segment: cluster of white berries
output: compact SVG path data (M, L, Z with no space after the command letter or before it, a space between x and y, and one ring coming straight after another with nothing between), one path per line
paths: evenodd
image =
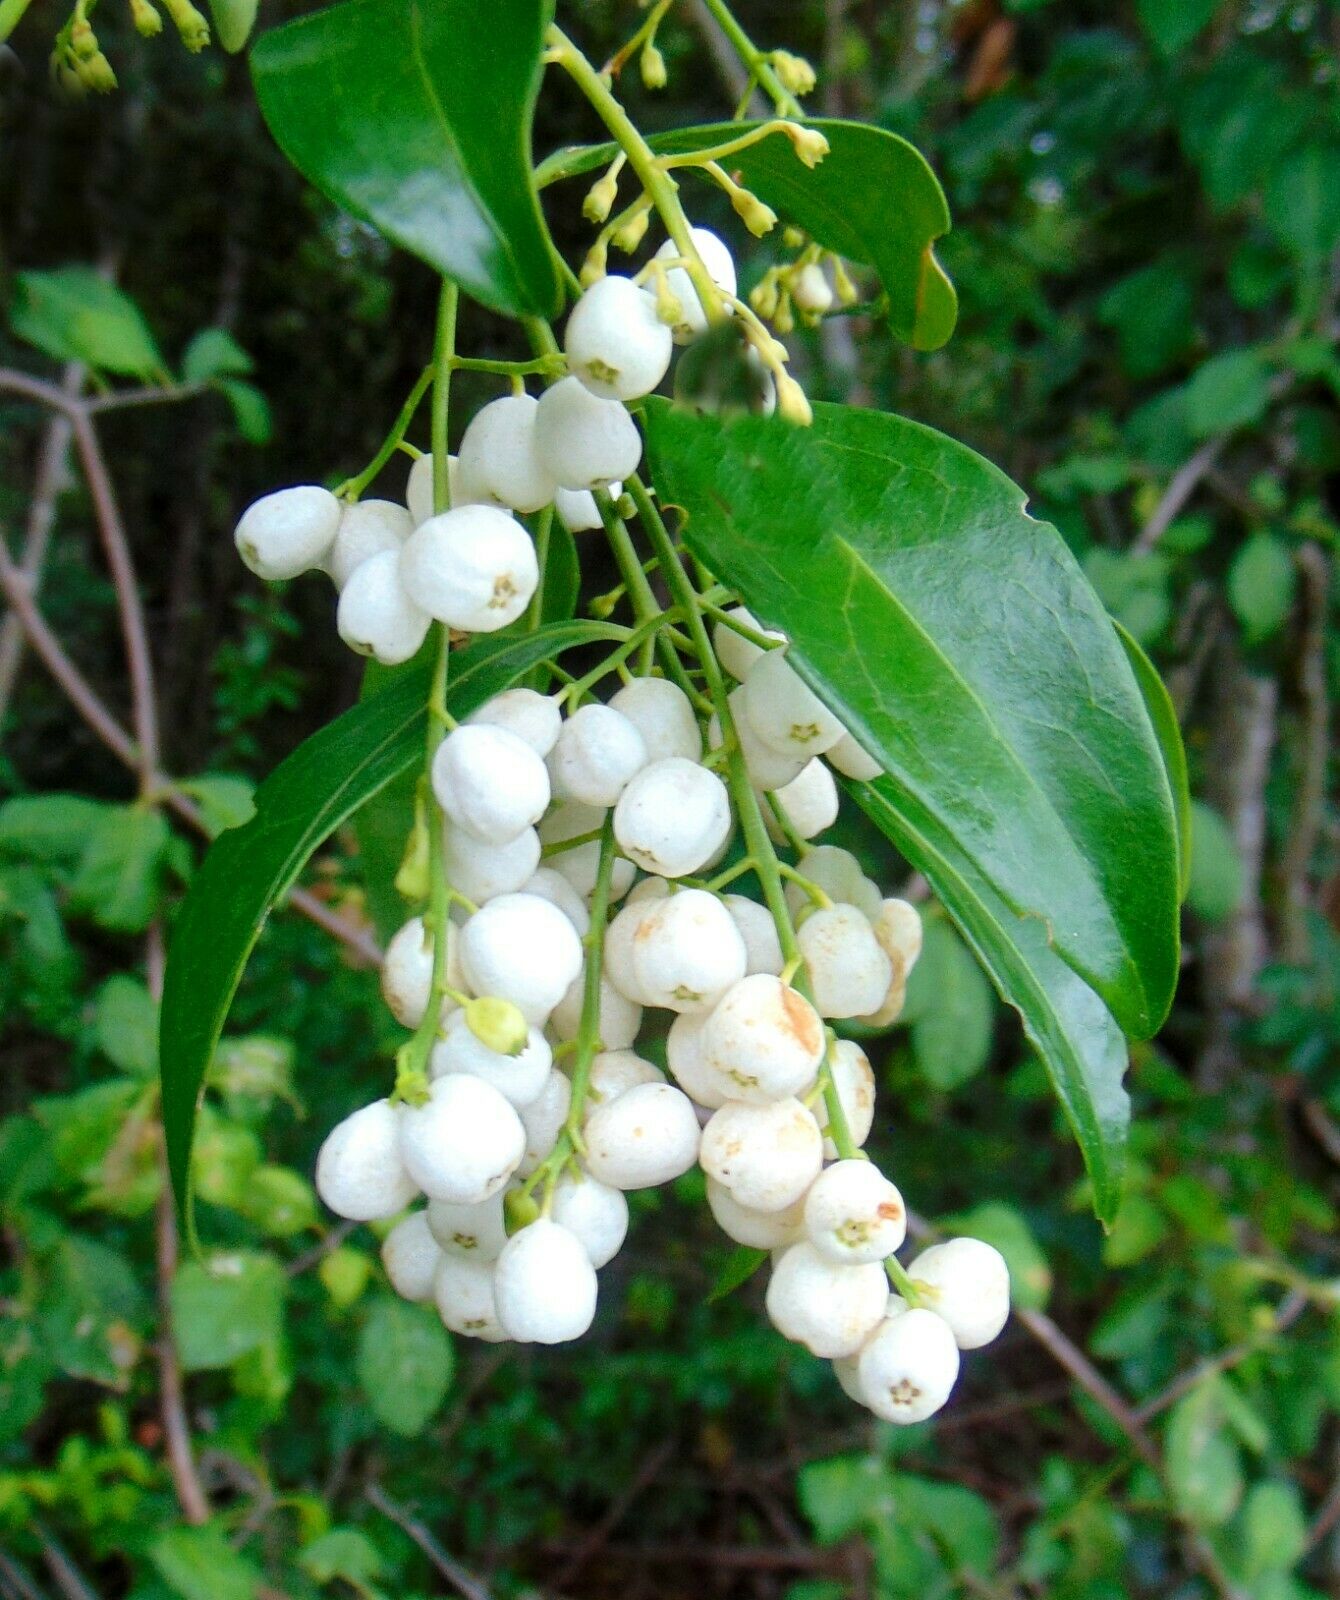
M875 1076L862 1049L828 1029L828 1019L893 1020L921 945L920 917L908 902L883 896L849 851L821 844L807 848L786 891L809 993L793 985L772 915L752 898L707 887L703 877L724 855L736 826L728 787L713 766L720 732L673 681L644 676L563 714L563 698L517 687L494 697L441 741L430 775L446 824L445 858L451 888L469 904L448 932L447 979L424 1103L379 1101L339 1124L321 1149L316 1182L328 1206L347 1218L392 1218L420 1193L428 1202L388 1234L383 1255L393 1286L410 1299L433 1299L450 1330L486 1339L555 1343L580 1336L595 1316L598 1271L621 1247L629 1222L625 1192L666 1183L701 1165L714 1218L733 1241L775 1253L766 1307L779 1330L837 1364L842 1383L881 1417L917 1421L942 1405L957 1372L957 1351L995 1336L1008 1310L1008 1277L996 1251L966 1239L929 1250L913 1264L918 1305L890 1295L884 1263L903 1243L906 1220L899 1191L858 1151L873 1126ZM823 756L865 773L871 761L787 664L783 641L767 649L753 619L738 609L717 630L720 659L741 682L729 698L747 773L791 834L812 837L837 817L837 789ZM417 1027L432 1001L432 944L417 917L392 939L383 966L383 995L400 1022ZM580 1058L593 901L599 899L603 847L611 915L600 934L592 1056ZM638 1037L663 1032L668 1075L637 1051ZM486 1007L518 1013L524 1024L505 1044Z
M474 414L449 465L449 511L434 515L433 456L419 455L410 470L404 506L382 498L344 502L321 486L302 485L269 493L246 509L234 534L244 564L265 580L290 579L312 569L327 572L338 590L337 629L348 647L390 666L414 657L434 620L468 634L494 632L515 621L528 607L540 580L534 544L521 518L551 505L573 533L602 526L593 492L607 489L615 498L641 461L642 437L626 405L653 391L669 369L674 342L700 333L707 323L684 268L673 266L660 275L673 292L659 297L624 275L603 276L582 294L568 320L564 347L568 373L535 397L522 391L491 401ZM735 266L726 245L707 229L693 229L694 241L719 288L735 293ZM667 241L657 259L676 258L676 248Z
M627 1192L668 1183L701 1166L712 1215L733 1241L774 1254L766 1308L778 1330L834 1364L844 1388L882 1418L912 1423L943 1405L958 1371L958 1353L995 1337L1008 1311L1008 1272L991 1247L966 1239L928 1249L906 1274L894 1261L907 1225L900 1192L860 1152L873 1126L875 1077L863 1051L828 1025L838 1019L882 1028L897 1018L922 936L916 909L881 892L847 850L812 843L838 816L837 773L868 781L880 768L790 664L786 641L740 607L716 612L715 657L734 685L711 718L672 677L629 676L607 703L589 698L586 679L552 697L524 687L499 694L441 739L428 773L444 831L438 852L451 914L437 927L416 916L389 942L381 979L389 1010L416 1035L393 1095L358 1110L330 1132L317 1159L317 1188L330 1209L351 1220L399 1220L386 1236L382 1256L393 1287L408 1299L435 1303L448 1329L484 1340L553 1343L579 1338L595 1317L598 1271L619 1251L629 1227ZM707 321L674 245L664 246L645 273L654 288L620 276L600 276L579 299L565 329L566 372L537 398L520 391L483 406L447 463L450 510L434 514L432 457L415 459L403 507L384 500L344 502L320 487L287 488L252 505L236 528L242 559L266 579L322 568L339 588L338 631L351 647L391 665L415 655L434 620L467 635L504 628L528 607L540 578L526 517L552 505L573 531L601 526L595 490L618 491L641 460L642 438L627 408L664 378L676 343L701 332ZM752 863L710 878L730 847L738 821L723 770L797 860L770 906L725 889ZM694 229L699 258L726 297L735 295L735 265L720 239ZM663 1036L665 1072L636 1048Z

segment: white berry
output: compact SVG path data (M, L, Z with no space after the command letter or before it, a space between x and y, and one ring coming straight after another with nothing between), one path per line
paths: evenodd
M647 1083L633 1087L593 1112L585 1125L586 1159L590 1173L601 1182L620 1189L639 1189L665 1183L689 1171L697 1157L700 1129L692 1104L681 1091L666 1083Z
M888 1297L888 1285L882 1264L837 1265L804 1240L789 1247L777 1263L770 1278L765 1303L771 1321L784 1336L806 1346L816 1356L831 1359L854 1355L883 1318Z
M627 1234L629 1221L628 1203L622 1191L600 1182L584 1172L579 1177L565 1174L555 1187L552 1211L553 1220L573 1233L584 1247L593 1267L598 1269L608 1263L619 1251Z
M471 1205L441 1200L430 1200L426 1212L428 1226L439 1248L448 1253L487 1263L496 1260L507 1240L504 1205L505 1191L499 1190L485 1200Z
M501 728L521 739L541 758L548 755L558 737L562 724L561 714L556 699L528 688L520 687L504 691L488 700L466 719L467 726L486 725Z
M702 737L692 703L679 685L662 678L639 677L619 689L609 702L610 706L631 720L642 736L652 763L672 757L680 757L694 763L702 756Z
M726 1188L741 1205L764 1212L778 1212L802 1199L822 1166L822 1140L815 1117L799 1100L789 1096L763 1105L730 1100L713 1113L702 1133L700 1161L705 1173Z
M453 1333L495 1343L505 1339L506 1335L499 1320L495 1295L494 1264L444 1252L438 1267L434 1285L434 1298L443 1323Z
M800 1240L804 1232L804 1199L799 1200L779 1211L765 1212L742 1205L723 1185L708 1177L706 1184L706 1198L715 1220L728 1237L752 1248L770 1250L783 1249Z
M449 820L484 842L497 845L507 843L539 820L550 802L549 774L542 759L527 742L502 727L466 724L453 729L439 745L432 762L431 778L434 794Z
M397 1294L410 1302L425 1302L433 1298L434 1280L442 1252L429 1227L426 1212L419 1211L405 1218L392 1229L381 1245L381 1259L391 1285Z
M596 1309L597 1289L595 1270L580 1240L570 1230L547 1218L537 1219L510 1239L497 1262L494 1286L499 1319L507 1336L519 1342L555 1344L579 1338L590 1327Z
M529 1029L525 1046L517 1055L506 1055L491 1049L478 1038L467 1023L465 1010L456 1010L447 1020L442 1038L432 1047L429 1066L433 1078L462 1074L478 1078L498 1091L512 1105L519 1108L531 1104L543 1090L552 1066L552 1051L544 1037L533 1027Z
M372 656L384 665L395 665L414 657L426 637L431 620L429 614L411 598L401 581L399 549L382 551L362 562L350 574L341 591L336 612L336 625L341 640L358 654Z
M948 1324L959 1349L976 1349L996 1339L1008 1318L1010 1298L1010 1275L1004 1258L993 1246L974 1238L957 1238L924 1250L907 1268L926 1305Z
M419 1191L401 1156L399 1141L401 1109L383 1098L355 1112L336 1125L323 1142L317 1157L315 1181L318 1194L331 1211L347 1220L370 1221L392 1217L405 1208Z
M355 569L364 561L385 551L398 551L414 527L409 513L395 502L373 499L348 505L344 508L335 538L324 562L337 588L342 590Z
M400 579L406 591L421 608L440 621L465 632L494 632L516 620L528 606L538 584L538 565L534 547L524 527L507 512L491 505L464 505L427 520L416 529L400 551Z
M653 760L629 781L614 810L614 834L622 852L645 870L671 879L698 872L725 845L731 830L731 811L727 787L715 773L682 756Z
M677 1011L704 1011L714 1006L724 993L744 977L746 961L745 944L728 910L717 896L703 890L684 889L653 904L643 918L634 937L632 955L633 979L647 1003Z
M915 1307L884 1319L862 1349L857 1366L859 1388L865 1403L881 1419L903 1425L924 1421L943 1406L953 1387L959 1371L959 1353L949 1326L932 1311Z
M461 440L459 455L460 482L467 498L525 513L535 512L552 501L556 484L540 461L536 447L537 400L527 394L505 396L482 407L471 420Z
M631 779L648 763L647 747L634 724L612 707L594 703L581 707L566 720L548 760L554 791L560 797L597 808L614 806Z
M520 1163L525 1149L525 1134L516 1110L499 1091L481 1079L461 1074L449 1074L431 1082L428 1099L421 1105L404 1107L400 1132L401 1156L410 1175L429 1198L476 1205L502 1188Z
M832 748L845 734L841 723L801 679L780 649L766 653L750 668L742 687L742 703L749 726L761 741L776 753L808 758Z
M820 1174L806 1197L804 1216L806 1235L819 1253L836 1262L859 1264L882 1261L900 1247L906 1235L906 1211L899 1191L871 1162L859 1159L840 1160Z
M808 1000L780 978L764 973L745 977L726 993L709 1018L704 1039L705 1054L732 1098L762 1103L791 1095L811 1082L824 1056L825 1036L821 1019Z
M334 495L320 486L306 485L280 490L265 496L248 507L236 526L235 543L242 560L255 575L270 581L289 579L320 565L325 560L336 537L341 517L341 505Z
M543 468L563 489L592 490L626 480L635 472L641 460L642 440L635 423L621 402L597 398L576 376L570 376L551 386L539 400L534 441Z
M676 341L685 342L706 330L707 318L689 272L681 267L673 267L666 272L667 287L680 304L680 317L673 330ZM729 248L716 234L705 228L693 227L690 231L694 245L711 279L723 293L733 296L738 288L734 261ZM672 240L667 240L656 253L657 259L666 260L680 258L680 247Z
M597 281L582 294L569 317L565 332L565 350L571 370L593 394L607 400L629 401L647 394L659 384L670 363L673 342L670 329L657 318L655 299L626 276L609 275Z
M582 966L581 943L571 922L549 901L538 896L516 893L499 896L480 908L465 924L460 937L462 969L475 994L496 994L513 1001L531 1023L542 1026Z
M839 904L813 911L798 927L797 941L811 980L815 1006L821 1016L846 1018L868 1014L881 1005L893 975L892 966L862 912L852 905Z

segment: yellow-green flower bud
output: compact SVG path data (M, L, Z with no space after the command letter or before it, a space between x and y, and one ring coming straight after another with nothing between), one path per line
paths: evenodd
M584 217L590 222L597 225L602 224L607 220L617 196L617 179L611 171L607 172L593 184L584 199L582 209Z
M778 413L788 420L802 426L811 425L813 418L811 406L803 390L797 381L785 372L777 372L775 376Z
M430 891L430 841L428 817L423 792L416 793L414 819L394 882L396 890L406 901L416 902L427 898Z
M498 996L486 996L470 1000L464 1008L466 1024L478 1040L495 1053L511 1057L519 1055L526 1047L529 1035L526 1019L518 1007L512 1002Z
M636 212L614 233L612 241L617 248L625 253L630 254L637 250L648 229L650 212L647 207Z
M828 155L830 147L828 140L819 130L802 126L795 123L785 123L784 129L802 163L808 168L813 169Z
M147 38L156 36L161 32L163 24L161 15L149 0L130 0L130 8L133 24L140 35Z
M512 1189L505 1194L503 1204L505 1229L509 1237L517 1233L538 1219L541 1213L539 1205L532 1195L520 1189Z
M798 96L806 95L814 89L817 81L815 70L807 60L786 50L778 49L770 53L769 62L782 85L789 93Z
M775 211L746 189L735 187L728 193L732 206L750 232L757 237L762 237L774 227L778 219Z
M204 49L210 41L209 25L202 13L188 0L164 0L165 6L187 50L195 54Z
M650 90L658 90L666 86L667 72L664 56L654 42L649 41L641 53L639 65L644 86Z
M113 92L117 87L117 78L109 60L102 51L98 50L94 55L80 62L76 68L84 83L92 92L104 94Z
M588 252L579 274L579 280L583 288L589 288L605 276L608 251L607 243L602 239L598 239Z
M858 290L848 273L842 260L835 255L829 255L832 266L834 285L839 302L845 306L855 304L858 298Z

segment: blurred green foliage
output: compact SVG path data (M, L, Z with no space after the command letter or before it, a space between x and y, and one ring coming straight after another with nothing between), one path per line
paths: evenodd
M1072 544L1106 604L1159 662L1184 723L1197 798L1184 986L1165 1034L1135 1057L1131 1184L1110 1235L1094 1226L1042 1075L948 923L933 913L903 1024L872 1044L886 1107L873 1147L939 1228L989 1237L1010 1259L1020 1317L936 1425L897 1432L858 1418L822 1367L766 1329L756 1280L706 1305L732 1254L706 1223L696 1178L638 1200L635 1244L613 1270L592 1339L556 1354L465 1349L387 1290L369 1230L330 1229L308 1182L319 1134L383 1081L394 1034L369 977L318 929L281 914L263 939L212 1072L200 1135L201 1260L186 1259L167 1293L211 1522L192 1527L178 1504L163 1425L154 1013L142 953L192 871L196 848L134 794L30 659L7 706L0 812L0 1593L90 1592L139 1600L438 1593L443 1577L408 1521L504 1594L531 1579L553 1594L876 1596L1222 1596L1306 1600L1340 1583L1338 1201L1340 1187L1340 889L1329 709L1340 680L1334 570L1340 429L1335 287L1340 208L1335 6L1250 0L782 7L740 6L755 36L826 62L825 110L870 116L926 149L947 189L957 228L941 249L963 307L954 341L929 358L892 345L877 323L840 319L797 341L811 392L889 406L966 438L1025 484ZM191 386L176 405L109 416L103 424L150 611L169 761L213 832L246 816L250 781L356 691L317 585L261 594L236 571L229 532L239 507L276 481L338 479L368 460L424 357L434 288L425 272L304 191L267 141L238 62L143 49L125 22L98 17L123 83L116 99L62 108L46 98L41 31L1 68L4 362L53 378L59 362ZM109 703L124 704L117 624L83 487L63 487L41 598L46 616ZM627 87L648 127L718 114L714 61L685 6L663 29L669 100ZM0 526L16 546L28 511L40 417L0 396ZM1024 1320L1050 1316L1127 1403L1124 1430ZM316 866L317 892L355 919L363 902L353 838L337 837ZM633 6L594 1L569 8L598 55L636 24ZM542 150L576 136L557 95L542 111ZM900 865L858 832L890 885Z

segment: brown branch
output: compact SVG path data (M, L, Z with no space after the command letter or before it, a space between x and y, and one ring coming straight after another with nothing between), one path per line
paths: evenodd
M636 1501L657 1477L675 1453L677 1440L668 1436L646 1458L625 1488L613 1501L605 1513L580 1543L554 1579L555 1588L563 1592L607 1544L611 1536Z
M492 1600L489 1591L478 1578L446 1552L425 1525L387 1496L378 1484L370 1483L365 1488L365 1497L376 1510L400 1527L424 1554L443 1578L466 1600Z
M159 386L117 391L106 394L86 397L82 403L88 414L97 414L117 410L175 403L199 397L210 391L207 384L194 383L169 386Z
M1194 493L1205 476L1217 462L1228 441L1226 436L1219 436L1204 443L1177 469L1151 515L1131 545L1132 554L1144 554L1153 550Z
M1330 749L1330 712L1327 676L1327 626L1330 584L1330 560L1320 545L1309 541L1298 551L1297 561L1303 580L1303 626L1300 644L1299 688L1302 704L1301 757L1296 799L1280 865L1280 877L1283 889L1283 953L1287 961L1303 963L1310 951L1307 912L1311 903L1310 872L1325 812Z

